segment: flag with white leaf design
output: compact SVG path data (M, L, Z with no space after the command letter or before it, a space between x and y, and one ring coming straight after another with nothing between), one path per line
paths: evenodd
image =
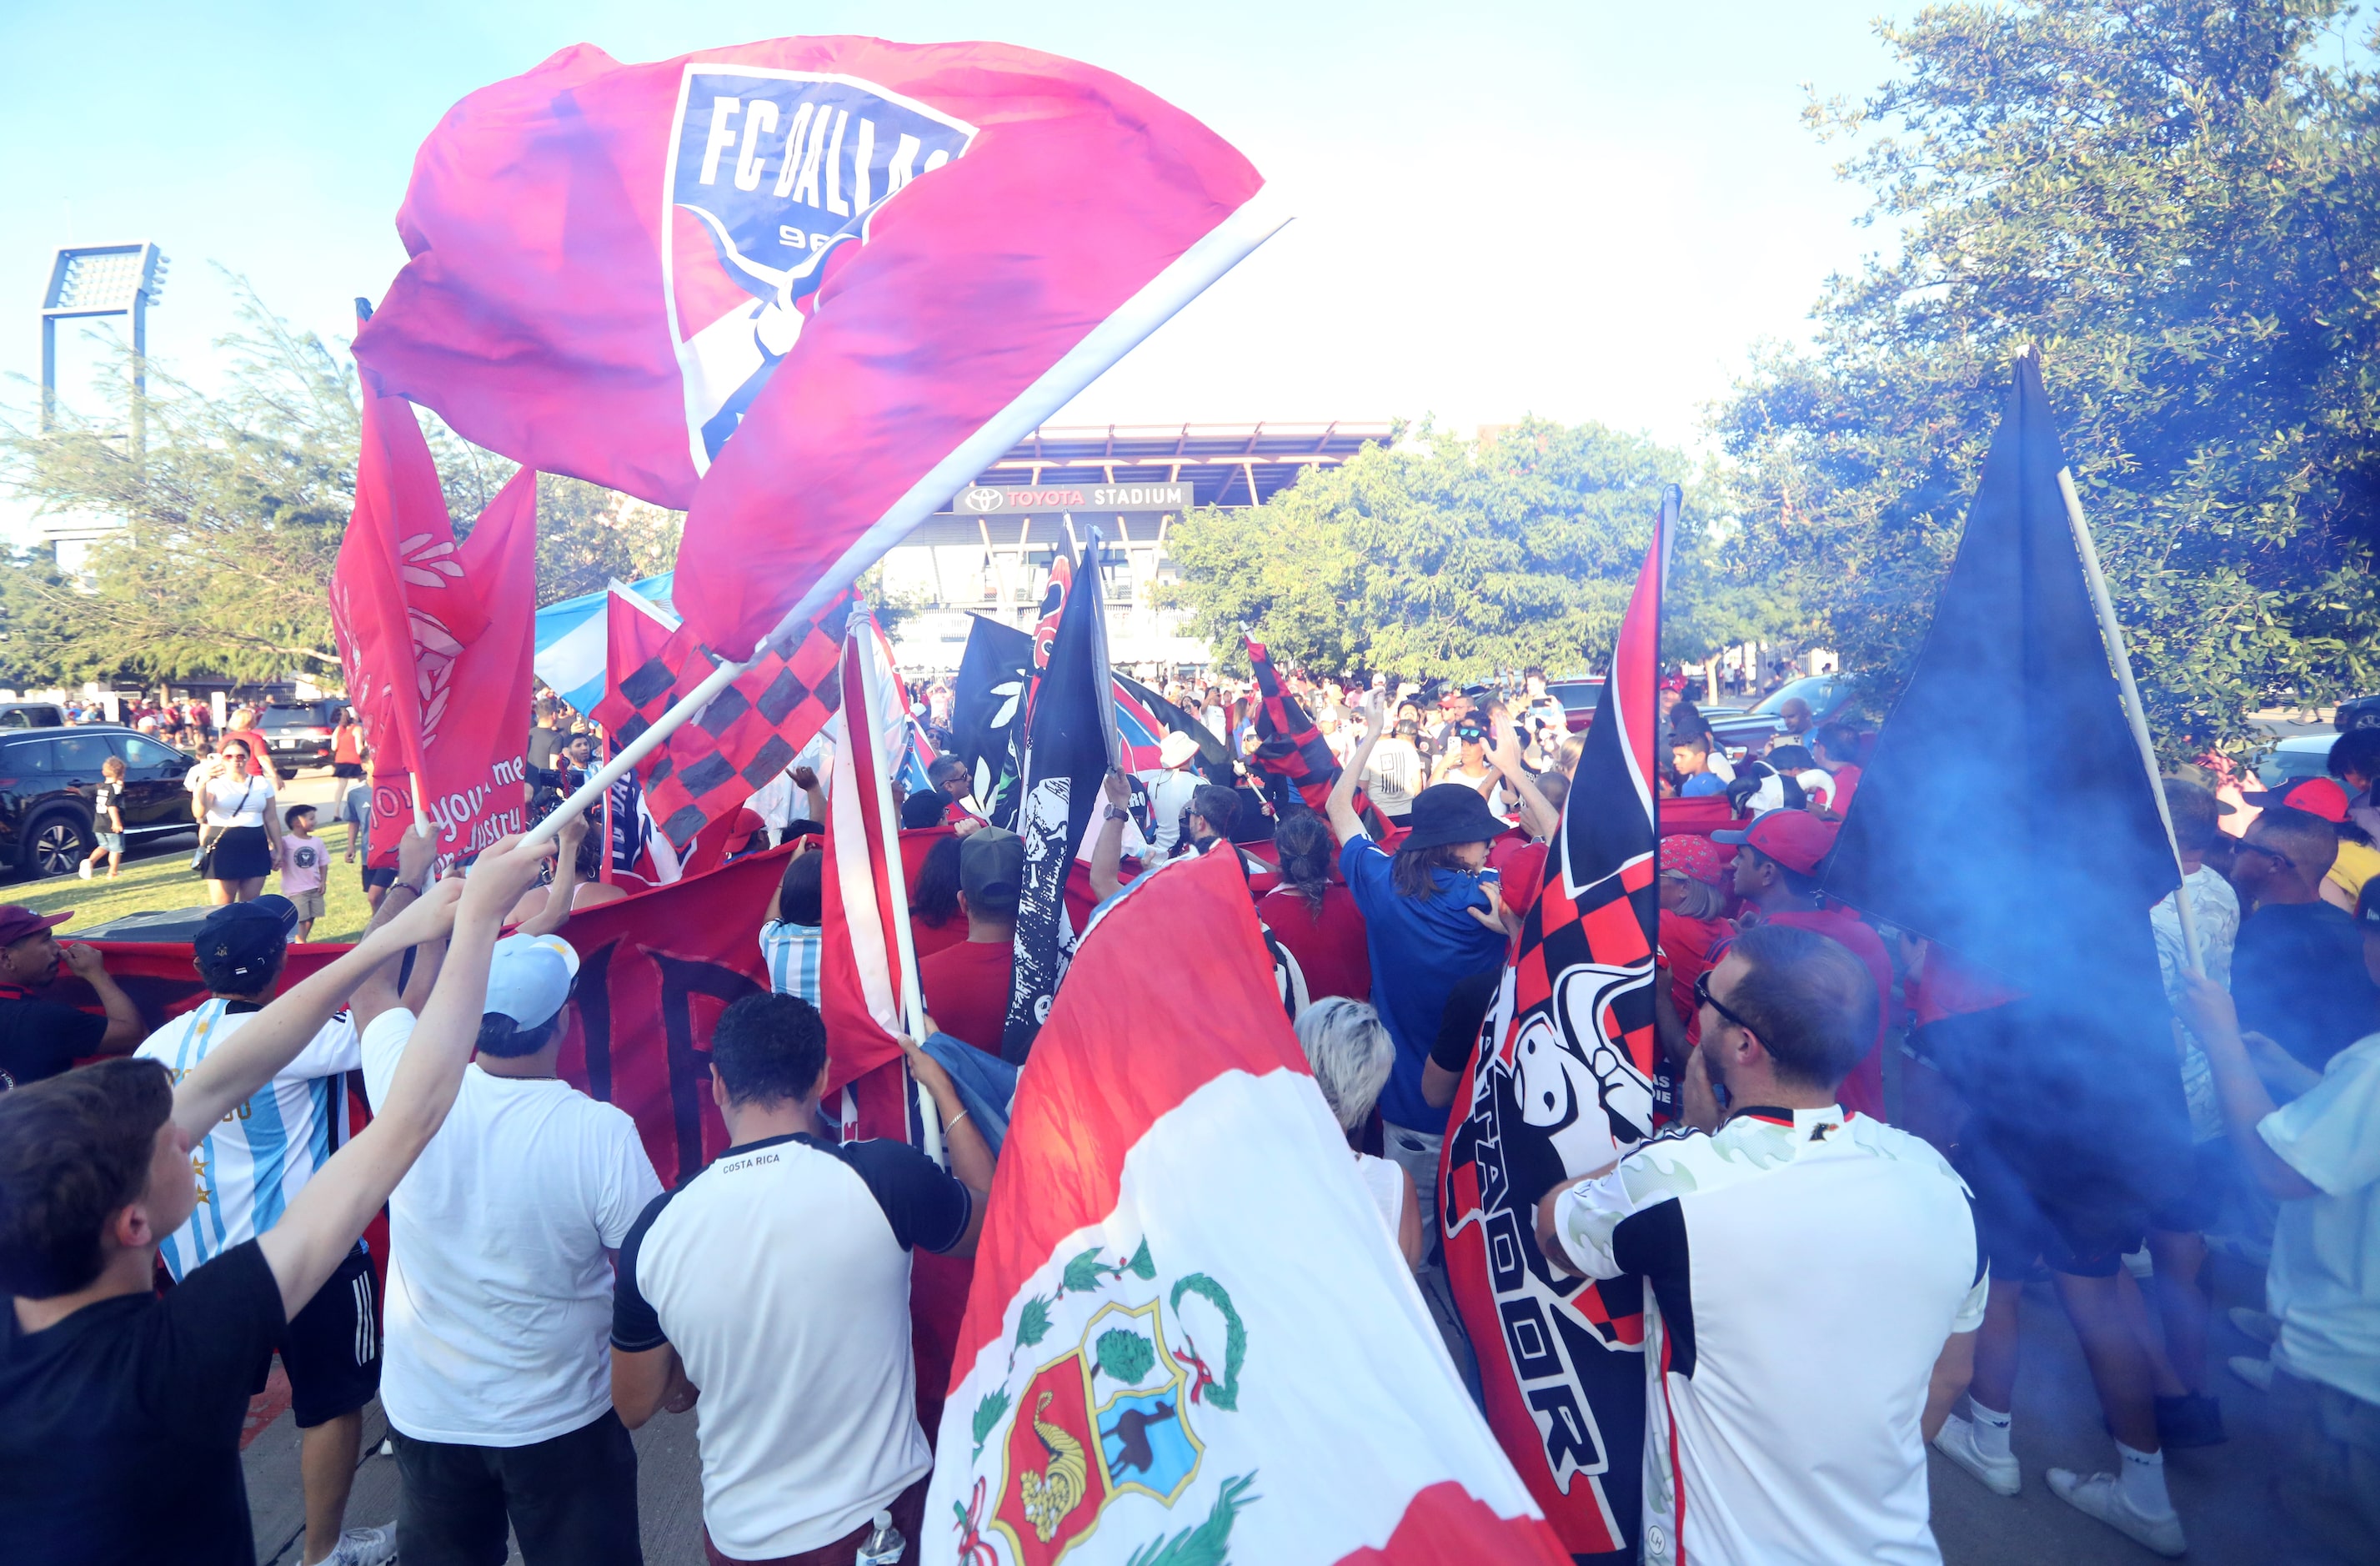
M328 587L333 627L348 691L384 772L402 770L418 781L419 805L437 834L441 868L464 860L526 824L525 745L535 649L535 471L523 468L484 509L467 541L457 545L437 471L411 402L382 392L366 373L355 508Z

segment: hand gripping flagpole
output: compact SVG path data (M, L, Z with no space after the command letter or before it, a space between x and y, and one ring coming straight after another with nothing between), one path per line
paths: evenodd
M870 564L1191 300L1287 224L1289 217L1269 184L1192 246L1089 333L1013 401L925 474L805 593L762 642L783 640L811 618ZM554 838L563 823L586 809L749 667L750 660L722 662L524 837L524 846L536 846Z
M2121 630L2070 468L2062 466L2056 476L2107 651L2116 673L2127 718L2143 765L2169 850L2173 853L2178 877L2182 876L2180 856L2153 745ZM2186 886L2177 885L2174 898L2188 971L2194 975L2204 976L2202 949Z

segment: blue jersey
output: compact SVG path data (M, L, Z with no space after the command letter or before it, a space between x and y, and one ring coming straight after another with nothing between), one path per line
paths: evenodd
M176 1282L219 1254L269 1231L306 1183L348 1135L347 1102L342 1074L360 1065L359 1038L345 1012L331 1019L283 1072L233 1109L192 1151L198 1199L190 1219L161 1244L161 1255ZM142 1044L135 1054L164 1064L177 1083L254 1013L229 1009L236 1003L216 997L167 1023Z

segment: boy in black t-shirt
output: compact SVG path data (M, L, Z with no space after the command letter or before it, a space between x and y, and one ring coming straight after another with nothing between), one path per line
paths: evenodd
M11 1297L0 1311L0 1535L12 1566L103 1560L254 1563L238 1443L255 1373L286 1324L331 1276L445 1116L477 1038L491 952L505 912L533 880L546 851L523 851L507 839L480 858L466 887L448 881L419 899L398 893L355 948L267 1007L177 1083L153 1060L109 1061L0 1096L0 1293ZM197 1205L190 1146L287 1064L358 985L391 985L400 951L443 936L452 924L450 948L395 1084L371 1124L322 1167L269 1232L196 1268L162 1300L152 1287L159 1242L180 1227Z
M96 845L78 868L79 876L85 880L92 879L95 863L104 855L109 861L108 880L118 878L125 840L122 809L126 766L120 758L110 755L102 764L102 781L93 789L92 802Z

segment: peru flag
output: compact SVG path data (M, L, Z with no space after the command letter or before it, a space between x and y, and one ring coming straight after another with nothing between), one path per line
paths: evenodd
M436 831L441 872L526 826L525 728L535 656L536 473L525 467L489 502L465 543L456 544L439 478L410 402L378 390L366 374L355 508L328 586L334 633L351 696L385 772L407 772L419 785L419 806Z
M397 225L411 259L356 346L360 358L473 440L520 459L689 511L674 601L705 644L738 659L787 618L814 613L874 558L1278 226L1248 207L1262 181L1244 157L1191 116L1126 80L1075 61L996 43L900 44L862 37L785 38L629 66L583 43L459 102L422 145Z
M1443 1146L1440 1204L1449 1279L1476 1353L1488 1420L1569 1550L1583 1561L1637 1559L1645 1405L1641 1279L1598 1284L1551 1270L1536 1243L1536 1205L1553 1183L1602 1168L1654 1133L1656 1052L1652 1010L1658 924L1654 750L1661 589L1681 491L1670 486L1628 608L1536 899L1526 911L1512 960L1455 1098Z
M936 1566L1121 1566L1138 1561L1560 1563L1567 1560L1475 1409L1284 1018L1244 877L1226 857L1180 860L1135 882L1095 918L1020 1081L992 1191L937 1449L920 1560ZM1187 995L1199 997L1195 1030L1173 1022Z

